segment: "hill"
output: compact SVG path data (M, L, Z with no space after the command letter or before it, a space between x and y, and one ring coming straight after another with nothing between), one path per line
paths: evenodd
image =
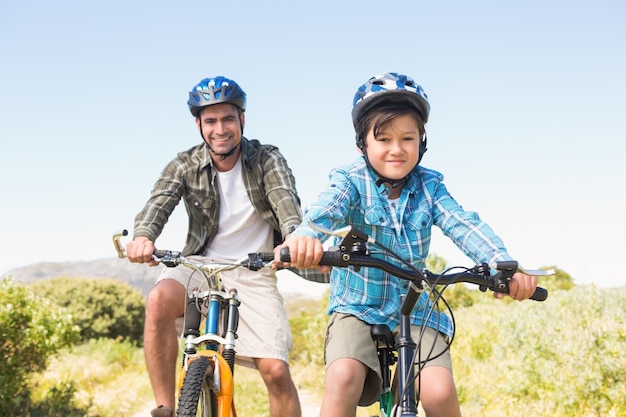
M124 259L114 258L107 258L91 261L67 262L56 263L54 262L41 262L14 269L7 272L2 276L11 275L17 282L28 283L43 279L65 276L66 277L77 277L98 279L99 278L113 278L124 282L128 282L131 286L140 290L144 296L145 296L155 281L162 267L162 266L151 267L141 264L133 264Z
M144 264L131 263L127 260L114 257L90 261L64 262L57 263L53 262L42 262L18 268L5 272L2 276L11 275L17 282L28 283L47 278L62 277L77 277L93 279L111 278L126 282L146 296L164 266L149 267ZM279 289L285 298L293 299L302 297L307 298L320 299L328 285L307 281L288 271L281 271L277 274Z

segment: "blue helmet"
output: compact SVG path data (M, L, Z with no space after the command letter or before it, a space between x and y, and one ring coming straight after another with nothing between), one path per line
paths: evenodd
M416 84L413 79L405 75L392 72L374 76L358 88L353 100L352 118L355 125L358 119L376 104L385 99L391 99L395 101L405 101L407 105L414 107L416 111L420 114L424 122L427 123L430 111L430 107L427 96L422 87Z
M217 77L203 79L190 91L188 103L189 108L193 116L197 117L202 107L220 103L229 103L233 104L243 111L245 111L246 105L246 94L236 82L222 76L215 76Z

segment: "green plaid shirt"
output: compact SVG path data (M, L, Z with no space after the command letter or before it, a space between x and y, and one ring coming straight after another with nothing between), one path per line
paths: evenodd
M189 228L183 253L185 256L203 254L216 234L218 228L220 203L215 171L207 146L203 143L179 154L165 168L157 181L145 206L136 216L134 227L134 237L143 236L155 241L162 231L169 217L182 198L189 217ZM241 145L242 170L244 183L251 202L257 213L280 234L279 239L284 237L300 224L302 215L294 177L285 159L275 146L262 144L257 140L242 138Z

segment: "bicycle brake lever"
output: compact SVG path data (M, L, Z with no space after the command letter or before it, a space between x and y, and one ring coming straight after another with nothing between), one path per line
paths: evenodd
M511 277L515 272L521 272L528 275L537 276L550 276L555 275L555 270L552 268L546 270L538 269L533 270L524 268L515 261L510 261L502 262L496 262L496 265L490 265L491 268L509 272Z
M369 236L360 230L350 225L341 228L336 230L330 230L314 224L310 219L308 222L310 227L317 231L327 235L340 237L346 239L344 238L351 237L355 240L360 240L364 242L371 243L375 243L375 241Z
M113 236L113 243L116 250L119 258L125 258L126 256L125 249L121 241L121 238L128 235L128 231L125 229L121 230L123 231L116 232Z
M553 267L547 270L535 269L536 270L525 269L518 265L518 271L524 273L528 275L537 276L550 276L555 275L555 271Z
M252 271L257 271L264 267L265 263L265 261L262 255L264 254L260 253L250 253L247 258L246 261L242 262L241 265L246 267Z

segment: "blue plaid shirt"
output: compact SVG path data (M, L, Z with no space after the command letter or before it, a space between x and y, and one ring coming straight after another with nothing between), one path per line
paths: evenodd
M349 165L331 171L329 186L320 195L318 200L306 209L302 223L293 235L307 235L323 240L329 237L310 228L309 221L326 229L337 229L351 224L420 269L424 268L430 245L432 227L437 226L469 257L477 263L511 259L502 242L488 225L481 221L477 213L466 211L451 197L442 181L442 174L419 166L414 169L404 187L394 211L388 198L388 189L383 185L377 187L375 174L366 166L365 159L361 157ZM339 312L353 315L369 324L384 323L393 329L400 323L400 295L406 293L408 282L377 269L364 267L357 272L352 268L332 268L328 313ZM411 315L411 323L421 326L426 319L426 325L451 336L453 331L452 323L447 315L434 311L425 317L424 313L431 304L427 294L423 293Z

